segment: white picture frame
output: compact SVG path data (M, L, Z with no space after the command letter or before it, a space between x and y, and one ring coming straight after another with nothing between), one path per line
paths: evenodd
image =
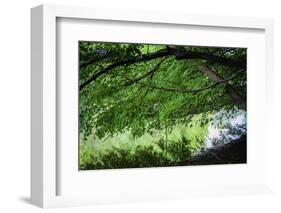
M198 26L204 28L220 28L228 31L237 30L255 30L263 32L264 50L262 61L264 66L261 70L261 77L265 74L266 78L251 77L258 81L264 81L265 87L259 88L265 95L263 109L270 112L261 119L267 122L265 139L262 146L268 148L271 128L270 123L273 99L271 95L273 74L273 22L269 19L205 16L199 15L155 13L144 11L124 11L108 9L66 6L42 5L31 9L31 40L32 44L31 48L32 60L31 80L32 84L31 93L32 102L31 107L31 197L32 203L43 208L82 205L89 205L93 204L150 200L160 200L219 195L248 194L270 192L271 185L270 158L269 151L261 156L261 161L265 162L261 168L255 168L256 174L264 174L250 185L250 175L247 181L230 184L226 183L208 186L208 184L201 186L199 181L194 183L192 188L188 186L179 187L174 184L161 190L161 186L165 187L163 182L156 187L149 189L124 190L121 197L119 192L106 190L103 194L90 195L83 192L76 194L62 194L58 193L59 185L66 179L61 179L59 174L64 171L63 164L58 165L61 158L57 142L57 111L57 89L60 83L57 79L57 55L58 43L57 38L58 20L62 18L70 20L93 20L118 22L118 27L127 22L140 23L144 26L152 23L156 26L164 26L172 30L173 26ZM160 168L154 170L138 172L125 170L121 173L114 174L122 178L132 175L144 180L153 176L166 175L182 184L185 180L176 180L175 176L170 174L183 170L178 169L166 170ZM75 178L70 178L68 186L75 184ZM208 167L205 172L211 172L216 167ZM197 172L194 179L202 173ZM250 152L262 152L256 149ZM87 172L84 176L92 175ZM99 176L100 181L105 177ZM224 170L221 166L218 170ZM222 171L222 175L227 171ZM247 170L247 166L243 170Z

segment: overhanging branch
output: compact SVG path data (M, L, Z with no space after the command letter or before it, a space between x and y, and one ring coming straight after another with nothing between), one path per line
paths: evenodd
M108 73L114 69L114 68L125 65L128 66L135 63L148 61L154 59L159 58L165 56L169 55L168 54L166 50L167 49L163 49L153 53L140 56L136 57L137 58L132 58L125 60L113 63L114 64L109 65L103 69L95 73L87 80L82 83L79 88L80 91L89 84L95 80L100 76L104 74Z
M124 86L128 86L138 82L143 79L149 76L153 76L153 75L164 61L166 59L165 57L157 64L156 65L156 66L148 72L143 75L138 77L139 78L134 79L130 79L126 78L128 80L124 85Z
M134 82L137 83L143 86L148 87L159 90L162 90L167 92L171 92L188 93L195 93L202 92L202 91L210 89L216 86L221 84L225 84L237 77L237 76L243 72L244 72L244 69L241 69L240 71L230 77L216 82L205 87L200 88L196 89L187 89L173 88L159 87L161 86L147 84L137 81ZM130 80L133 81L135 80Z
M229 84L227 80L225 83L225 89L231 98L234 104L241 109L245 110L246 112L246 102L236 89L230 84ZM202 65L197 68L201 71L201 72L208 76L209 79L217 83L222 82L226 79L223 78L218 74L209 68L205 65ZM244 68L239 71L241 72L245 71L245 69Z
M247 67L246 66L246 60L242 60L236 59L236 60L229 58L220 56L210 53L200 52L188 51L183 48L179 47L173 48L170 47L168 48L170 52L174 52L172 53L177 57L175 58L179 60L184 59L201 59L214 63L220 64L225 66L232 67L239 69Z
M185 60L192 59L201 59L226 66L240 68L245 68L246 66L246 61L242 60L236 60L223 57L214 55L215 54L196 52L183 50L182 48L179 52L179 50L174 48L169 48L165 49L162 49L153 53L146 54L125 60L119 61L120 62L115 62L109 65L103 69L95 73L88 79L82 83L80 85L79 89L80 91L92 82L96 80L100 76L110 72L115 68L121 66L128 66L133 64L136 63L148 61L162 57L167 56L174 56L178 60L187 59Z

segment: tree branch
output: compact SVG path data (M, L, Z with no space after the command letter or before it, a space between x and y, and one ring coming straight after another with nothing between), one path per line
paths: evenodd
M245 68L246 66L246 60L236 60L220 56L210 53L200 52L188 51L181 47L181 46L175 47L177 48L168 47L169 51L173 53L174 56L175 54L176 59L180 60L183 59L200 59L207 60L207 61L219 64L226 66L238 68L238 69Z
M202 65L198 67L199 70L206 75L212 80L216 82L215 84L220 82L224 82L226 87L225 86L226 91L230 96L234 104L240 108L246 111L246 102L234 87L228 83L229 79L228 82L215 72L210 69L206 66L204 65ZM237 73L242 72L246 69L243 68Z
M138 82L139 81L149 76L151 76L152 78L153 75L164 61L167 58L163 58L155 67L148 72L141 76L135 79L128 79L127 77L128 82L125 83L124 86L128 86Z
M240 68L245 68L246 66L246 61L242 60L236 60L218 56L215 55L210 53L196 52L184 50L183 48L175 48L167 47L167 49L162 49L153 53L150 53L135 57L136 58L131 58L117 62L114 63L95 73L87 80L82 83L79 87L80 91L89 84L97 79L98 77L111 71L115 68L121 66L128 66L135 63L143 62L166 56L175 56L176 60L187 59L203 59L208 61L226 66Z
M229 78L218 81L205 87L200 88L196 89L187 89L171 88L161 87L154 85L150 85L140 82L134 82L141 85L155 89L161 90L169 92L189 93L197 93L214 87L221 84L225 84L229 81L235 78L245 70L243 69L240 70L235 74L230 77Z
M98 72L94 73L90 78L82 83L79 88L80 91L89 84L98 78L98 77L111 71L115 68L124 65L128 66L130 65L138 62L142 62L147 61L165 56L169 55L166 49L162 49L153 53L147 54L141 56L135 57L137 58L132 58L125 60L113 63L114 64L109 65L103 69Z

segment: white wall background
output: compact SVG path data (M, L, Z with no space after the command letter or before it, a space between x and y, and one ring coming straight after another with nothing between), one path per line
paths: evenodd
M55 212L60 212L64 211L73 212L81 211L86 212L186 212L235 212L281 212L281 166L278 165L281 160L281 138L278 134L281 127L279 120L281 113L281 63L279 59L281 55L281 15L279 1L269 0L234 0L230 1L222 0L182 0L166 1L162 0L140 0L136 1L122 0L105 0L101 1L93 0L82 0L78 1L70 0L43 1L35 0L9 0L1 2L0 13L0 61L1 65L0 72L0 95L1 99L0 110L0 187L0 212L37 212L41 210L29 204L30 150L30 8L43 3L68 4L74 5L87 6L109 7L114 8L147 10L177 13L175 12L198 14L209 14L239 16L262 17L275 18L275 83L275 90L273 94L275 98L275 118L276 126L274 146L272 153L274 163L272 168L275 169L275 189L273 195L268 195L199 199L165 202L111 205L105 206L82 207L69 209L52 209L46 211Z

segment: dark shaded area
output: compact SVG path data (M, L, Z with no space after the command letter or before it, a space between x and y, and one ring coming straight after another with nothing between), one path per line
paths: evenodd
M242 135L239 139L231 141L230 143L214 148L209 149L204 152L194 156L192 159L186 162L186 165L199 165L220 164L230 164L245 163L247 162L246 155L246 145L247 135L245 134L246 135Z

